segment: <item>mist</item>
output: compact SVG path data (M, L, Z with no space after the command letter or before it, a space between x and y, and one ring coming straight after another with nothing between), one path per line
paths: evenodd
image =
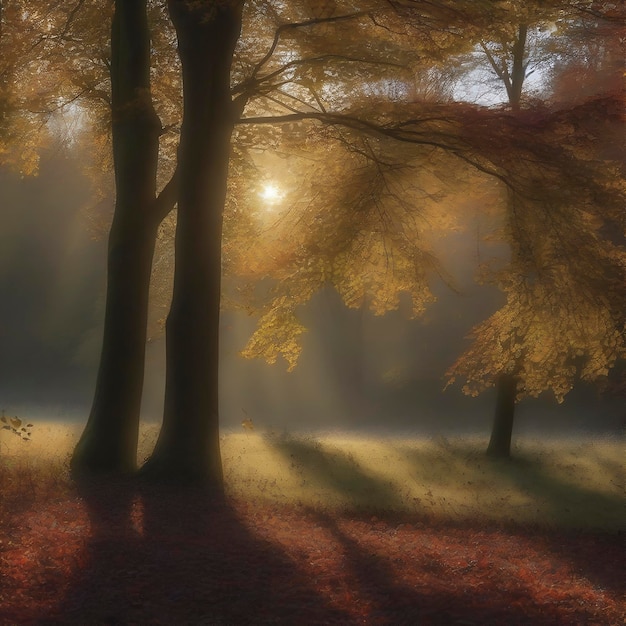
M477 285L473 278L480 257L507 253L477 241L477 224L462 233L452 233L441 242L437 252L456 284L433 283L437 300L418 321L409 319L409 302L403 302L400 309L378 318L368 311L347 309L331 287L320 292L298 312L308 331L303 338L303 350L298 366L291 373L280 359L275 365L243 359L239 354L254 329L257 318L225 309L221 323L221 425L228 430L241 430L241 420L251 418L257 428L268 431L311 432L331 430L398 435L488 434L495 398L489 391L476 398L465 397L457 384L444 391L446 370L463 350L469 329L494 311L502 302L502 294L493 287ZM30 179L0 170L0 406L10 415L20 415L30 420L84 422L88 416L100 351L106 274L105 228L95 229L86 209L91 197L90 183L81 173L78 161L50 152L42 159L39 176ZM558 436L578 433L619 434L625 410L623 398L603 397L592 386L578 386L559 405L550 394L520 402L514 431L518 434L544 433ZM148 343L142 418L149 423L161 421L164 381L164 339L161 335ZM112 207L101 207L103 223Z
M30 414L34 418L78 416L89 401L97 358L104 294L106 242L96 238L90 230L84 210L91 197L91 190L87 180L80 173L77 163L54 151L43 156L39 176L23 177L5 170L0 173L0 404L9 413Z

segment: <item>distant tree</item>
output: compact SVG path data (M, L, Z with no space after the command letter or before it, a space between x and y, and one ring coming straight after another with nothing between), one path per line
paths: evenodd
M570 199L576 185L587 184L590 190L602 184L609 190L615 183L616 164L605 163L601 150L596 150L590 167L580 167L589 156L590 143L583 149L584 140L571 130L578 143L570 148L579 161L573 169L580 177L576 183L550 178L558 169L551 163L540 173L529 159L518 163L519 174L508 164L509 180L529 178L536 187L532 199L513 185L506 192L507 237L512 251L510 263L497 280L508 298L503 309L472 331L475 343L450 369L449 376L466 378L465 391L474 394L482 388L476 381L493 376L497 392L496 407L488 452L491 456L509 457L516 401L525 395L536 395L551 388L560 402L578 376L588 381L604 376L624 354L624 344L616 314L619 304L621 251L601 235L598 223L592 224L584 213L596 214L598 220L610 221L610 214L598 215L604 208L583 188L573 204ZM510 42L503 41L497 50L483 43L482 47L494 72L505 85L509 103L513 112L519 112L523 98L523 87L532 59L526 46L529 25L519 25ZM540 47L544 63L547 49L557 58L567 55L567 48L577 44L576 40L559 40L560 50L545 33ZM559 28L569 34L581 17L568 14ZM572 158L566 154L556 154L553 147L554 159L564 167ZM538 131L535 141L560 142L559 135L542 138ZM605 145L608 137L603 132L597 137L599 145ZM606 208L620 206L618 193ZM602 115L601 111L588 107L592 115ZM559 188L565 197L559 198L553 188ZM569 246L569 259L563 249ZM552 217L546 224L545 213Z
M557 31L554 35L558 52L554 57L549 73L550 100L557 105L565 103L578 104L602 94L623 92L624 87L623 80L625 65L623 34L623 24L626 13L622 4L616 3L599 3L601 10L581 12L571 18L567 24L567 28ZM570 45L562 45L569 41Z
M498 399L489 453L495 456L509 456L515 402L525 395L536 395L551 388L560 402L578 378L585 380L600 380L625 355L624 328L625 281L624 262L626 250L609 235L618 223L623 229L623 217L619 215L625 199L616 164L594 155L594 137L605 135L593 126L615 125L616 102L609 100L593 102L548 116L542 124L533 123L533 135L524 142L518 132L515 161L500 160L500 167L509 172L509 181L528 180L532 194L522 193L519 187L509 190L507 198L507 238L511 247L510 263L495 273L494 278L507 297L506 306L472 331L474 342L450 369L449 376L466 379L465 391L474 395L497 381ZM518 152L526 142L526 156ZM537 150L542 150L541 159L537 159Z

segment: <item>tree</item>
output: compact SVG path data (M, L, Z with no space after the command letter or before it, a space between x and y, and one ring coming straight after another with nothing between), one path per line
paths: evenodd
M521 90L528 67L524 45L529 27L524 24L513 29L510 65L498 65L491 51L491 62L507 71L514 114L452 103L432 105L376 102L377 111L334 117L336 123L375 137L391 137L404 143L431 145L499 181L506 191L502 195L509 219L507 237L513 251L510 267L498 275L511 307L479 328L484 339L477 343L472 357L452 369L450 374L486 380L488 387L497 379L501 388L498 414L509 418L497 420L492 449L509 450L514 405L522 379L524 392L534 395L551 387L560 399L578 375L588 381L603 376L623 353L623 247L615 246L607 234L613 223L623 229L624 191L615 175L617 165L593 148L597 137L607 137L607 127L614 123L620 100L612 96L560 111L538 108L520 111ZM332 242L350 240L334 234L343 232L331 219L332 231L318 238L324 243L304 249L292 272L286 272L284 290L279 290L245 352L245 356L262 356L273 362L281 352L293 368L299 353L298 336L304 331L295 314L295 308L327 280L337 281ZM322 119L319 113L284 115L283 123L301 123L306 119ZM362 303L364 293L371 297L373 285L360 283L355 302ZM347 276L371 275L371 267L361 260L358 271L345 272ZM357 233L362 224L371 233L370 226L359 211L359 222L345 228ZM392 220L382 228L389 242L399 220ZM387 270L387 286L394 284L394 266L383 262ZM382 300L382 310L393 307L394 298ZM374 250L371 240L360 249ZM351 260L359 257L347 246ZM520 336L510 336L522 324ZM367 181L377 180L370 170ZM554 347L546 345L546 332ZM387 259L400 257L388 253Z
M77 473L105 471L128 472L135 469L144 362L150 276L158 225L176 201L176 176L171 179L157 197L157 173L161 124L153 105L150 87L150 36L146 12L146 0L129 3L117 0L111 27L111 116L116 192L115 212L109 236L107 291L103 345L93 405L86 427L73 454L71 467Z
M494 74L505 88L508 102L513 112L520 111L525 80L536 68L530 68L530 64L533 60L529 54L527 46L530 16L526 10L522 9L522 15L517 16L516 20L507 21L504 28L494 38L495 42L481 41L480 46ZM487 452L491 456L508 457L510 453L515 407L519 381L518 376L521 360L521 356L512 364L508 364L494 376L496 391L496 404L490 440ZM516 208L515 192L509 189L505 195L506 212L510 219L514 219ZM511 266L515 267L520 263L516 257L518 248L513 244ZM536 55L543 60L546 55ZM524 271L520 266L517 271Z
M148 34L144 3L129 9L117 4L112 31L113 57L111 67L114 155L117 190L116 210L110 238L109 274L104 344L95 397L89 421L74 454L72 465L76 471L129 470L133 467L143 366L147 285L156 229L164 211L168 210L175 181L167 185L158 200L154 196L159 124L150 92ZM145 470L146 475L173 475L170 471L177 464L180 476L211 474L215 483L219 483L219 449L214 446L202 450L198 442L210 439L217 442L217 413L216 385L206 394L206 381L214 378L216 341L205 334L204 329L214 338L217 332L217 312L212 308L219 285L219 256L212 247L202 265L204 277L197 283L189 253L180 248L174 291L174 303L170 319L167 398L163 431L153 457ZM215 229L214 241L219 240L221 227L220 190L225 186L226 174L224 159L230 141L209 132L224 124L226 104L220 100L222 85L215 86L213 79L225 82L224 66L208 75L212 88L206 95L192 81L208 77L199 72L197 54L224 51L210 46L198 47L198 37L184 29L193 29L192 21L180 16L198 9L210 23L222 10L209 4L193 7L180 4L179 41L189 39L192 50L187 55L187 117L198 115L197 104L190 104L194 98L207 98L218 107L218 120L206 121L210 142L206 150L190 138L186 158L190 195L179 215L178 238L198 243L194 237L202 230L189 231L208 218L203 205L208 193L198 178L207 172L193 171L194 160L188 155L197 152L206 156L206 162L198 165L209 167L209 177L216 182L213 212ZM182 354L191 354L191 343L198 352L194 362L199 366L192 388L198 418L191 420L190 437L180 434L181 415L190 400L182 378L177 372L187 370ZM256 75L239 96L236 111L241 111L255 89L263 85L263 98L273 89L281 86L280 77L293 63L287 62L278 70L259 80ZM199 345L185 333L183 317L191 310L195 316L194 330L199 332ZM135 297L139 300L130 315L121 315L121 305L133 302ZM206 300L193 286L206 286L205 277L211 290ZM269 61L276 49L276 44L256 67L257 71ZM119 72L126 62L132 70L129 81ZM211 315L202 328L198 309ZM197 457L185 455L184 446L192 447ZM137 188L127 184L133 177L140 179ZM121 274L122 262L126 263L126 277ZM208 417L205 410L210 404L214 407ZM141 45L134 46L132 39L136 37Z
M581 104L587 99L603 94L623 92L624 57L623 50L623 32L624 6L603 3L602 11L581 12L570 20L567 28L555 33L555 39L568 39L571 45L559 45L556 57L550 69L550 98L552 102L559 103Z
M266 54L258 61L239 71L240 82L233 90L235 97L231 102L229 74L242 20L243 2L226 2L219 5L173 1L168 6L177 31L183 76L184 114L179 159L181 180L176 238L176 264L172 303L166 326L167 363L166 395L163 426L153 454L141 471L148 478L203 480L219 493L222 485L219 439L217 376L218 366L218 326L220 302L221 235L231 134L235 123L245 108L259 110L253 98L269 101L271 108L292 110L296 107L321 111L326 121L333 121L316 90L329 69L324 64L336 63L339 70L354 65L357 76L363 74L365 66L387 67L391 64L368 50L366 54L317 53L320 41L304 36L300 45L305 54L303 59L293 60L293 45L285 50L282 39L285 33L302 30L308 33L318 26L337 24L344 29L349 20L365 20L369 17L361 12L303 20L279 26ZM212 65L206 65L205 58L213 59Z
M184 111L179 154L180 184L176 238L176 264L172 302L166 328L167 363L165 403L163 425L154 452L143 468L143 475L155 478L205 480L218 494L222 489L222 474L219 441L218 399L219 327L222 226L230 148L230 138L236 118L230 92L230 72L234 50L240 34L243 5L241 0L218 3L189 3L184 0L170 0L168 6L178 37L178 48L182 66Z
M571 207L559 215L547 202L549 191L542 202L550 212L554 222L547 225L538 212L535 199L530 202L516 188L509 188L505 196L511 258L506 277L497 279L507 296L507 303L501 311L471 332L476 342L449 370L451 378L460 375L468 380L465 390L473 395L477 390L475 383L489 372L495 381L497 398L492 431L487 453L493 457L509 457L516 401L525 395L535 395L551 387L560 401L571 387L576 373L584 380L592 380L606 373L625 352L618 330L614 336L614 303L608 304L601 292L619 289L612 281L619 269L619 257L612 245L590 231L594 227L578 217L579 207ZM526 45L529 25L522 22L510 42L504 41L496 52L483 42L482 47L493 71L505 85L510 107L515 113L520 111L524 84L531 62ZM573 258L568 261L569 271L541 271L551 262L562 266L562 261L546 259L552 238L560 240L561 246L570 245ZM601 274L595 276L596 284L581 284L581 279L592 266L606 270L603 286ZM549 37L544 34L541 48L544 64L547 47L555 58L559 48L550 47ZM598 184L591 179L598 173L596 165L581 173L591 188ZM571 31L574 18L569 14L561 25L561 31ZM539 188L546 186L539 172L531 174ZM553 198L552 202L567 206L567 200ZM563 241L566 233L572 237L572 242ZM594 293L590 303L584 294ZM589 246L585 251L580 248L582 242ZM540 229L533 220L544 222ZM583 258L588 268L576 261ZM595 154L595 160L602 161L601 154ZM609 188L613 181L605 179L605 183ZM580 365L585 359L588 364L581 369ZM574 233L572 223L578 224ZM574 148L580 153L581 145Z
M54 41L57 45L55 61L62 67L62 56L70 55L76 80L60 83L79 90L71 96L63 90L57 95L62 102L85 95L108 100L102 86L102 67L109 67L111 82L112 137L116 186L116 208L109 239L108 281L103 349L91 416L71 461L74 471L129 471L134 467L144 348L149 275L157 226L172 204L175 178L156 196L159 136L161 127L152 96L150 78L150 35L146 15L147 3L116 3L111 32L111 60L101 50L83 53L101 34L96 21L85 19L86 2L59 3L42 16L40 42ZM334 15L334 8L302 3L268 40L269 50L261 59L239 66L235 106L227 115L222 91L233 50L218 49L224 42L234 49L239 29L230 39L219 37L216 49L201 45L193 30L206 27L183 17L187 14L218 22L223 8L207 3L197 6L172 3L171 8L178 21L180 41L188 41L193 49L186 56L187 119L198 115L197 101L207 99L218 107L216 121L200 117L211 143L204 149L190 135L185 152L189 196L178 227L179 239L197 244L192 228L207 219L204 202L215 202L210 212L215 219L214 242L220 238L221 222L219 203L226 177L225 156L230 138L230 126L254 95L283 109L299 102L306 108L325 109L317 92L325 80L353 65L357 79L368 68L397 67L401 64L383 60L392 53L403 56L392 29L380 29L389 42L379 54L364 46L360 54L319 53L320 45L331 42L324 30L328 24L339 24L344 35L349 33L348 21L371 22L371 11L386 4L373 2L360 9L348 3L348 14ZM219 257L214 244L202 266L200 284L212 287L206 300L196 291L190 254L180 247L169 336L171 348L165 426L147 474L162 474L175 455L182 464L182 449L194 439L203 440L204 429L212 431L208 438L216 438L216 386L209 392L210 400L200 389L203 374L212 381L216 340L200 341L196 362L202 367L192 383L194 400L201 396L203 401L185 444L173 444L185 404L185 387L178 371L185 371L184 355L191 352L191 334L185 334L183 316L190 310L194 315L193 328L204 338L198 309L210 314L211 336L216 337L217 311L215 306ZM194 447L198 458L189 457L180 474L208 473L219 464L219 454ZM226 62L208 75L201 74L196 54L204 52L226 53ZM216 185L213 198L202 184L193 158L197 150ZM306 32L299 45L305 57L294 61L289 58L294 48L289 34ZM222 82L205 93L193 82L208 77ZM281 7L268 13L283 20L289 9ZM95 39L72 36L73 28L83 35L95 33ZM212 135L213 123L224 130ZM35 10L21 17L38 16ZM215 482L219 481L218 471L213 471ZM211 417L204 414L210 403ZM249 40L254 44L259 38L253 35ZM334 89L334 100L342 103ZM355 38L345 38L351 45ZM53 66L46 60L46 70ZM206 464L206 458L217 457Z

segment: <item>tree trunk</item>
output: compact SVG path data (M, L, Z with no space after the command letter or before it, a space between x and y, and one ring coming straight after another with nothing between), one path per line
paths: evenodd
M112 106L112 129L116 190L115 213L109 236L107 289L103 343L94 399L88 422L72 457L71 465L74 472L128 472L135 469L141 397L143 384L149 285L157 228L161 218L155 210L156 174L158 159L158 144L161 125L153 107L150 92L150 39L146 11L146 0L128 2L117 0L111 34L112 53L111 74Z
M524 62L526 51L526 46L527 32L528 28L526 24L521 24L518 28L518 32L513 47L513 53L512 66L510 80L506 83L507 93L510 105L514 111L519 111L520 108L523 86L526 76L526 66Z
M243 2L239 0L216 3L201 2L193 4L182 0L170 0L168 6L178 37L178 45L182 68L184 111L179 152L180 189L175 247L175 270L172 302L166 325L166 386L163 425L153 454L142 469L142 474L152 480L202 481L220 494L223 486L219 439L218 391L220 289L221 279L221 237L234 111L230 93L230 70L234 49L240 33Z
M496 381L496 388L497 392L496 407L490 441L487 450L487 455L496 458L509 458L510 454L513 424L516 401L517 386L518 382L516 376L512 374L501 374Z
M487 450L487 455L496 458L510 458L510 454L515 411L518 380L514 373L503 373L496 380L496 407L490 440ZM521 24L518 28L517 36L513 46L513 59L510 80L505 81L509 103L514 111L519 111L524 82L526 77L526 67L524 63L528 28L526 24ZM515 217L515 201L513 192L509 190L507 196L507 211L510 221ZM518 258L520 253L514 245L512 252L512 265Z

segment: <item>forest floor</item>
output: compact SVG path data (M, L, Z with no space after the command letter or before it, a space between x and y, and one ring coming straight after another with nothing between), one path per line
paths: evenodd
M36 624L241 625L268 624L476 625L614 625L626 623L624 548L624 491L621 442L522 442L510 463L486 461L476 440L424 440L229 434L222 441L228 501L217 504L199 489L140 487L130 482L73 484L67 473L67 452L76 434L58 427L40 427L31 442L0 440L0 625ZM149 449L155 432L143 430L142 445Z

